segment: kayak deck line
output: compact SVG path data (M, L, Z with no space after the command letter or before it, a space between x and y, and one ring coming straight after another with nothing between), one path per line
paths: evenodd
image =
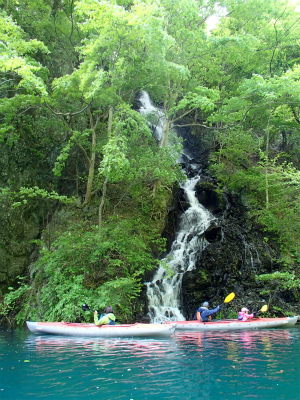
M94 324L90 323L53 322L43 322L27 321L26 323L29 330L35 334L46 334L59 335L83 337L136 337L134 336L143 337L154 337L152 336L168 337L175 333L176 323L168 324L147 324L139 323L131 324L109 325L98 326Z
M203 331L226 330L236 330L259 329L281 327L289 327L295 325L298 319L298 315L293 317L273 318L257 318L251 319L247 321L231 320L225 320L206 322L200 322L196 320L188 321L175 321L176 325L176 331L185 330ZM170 320L169 323L173 323Z

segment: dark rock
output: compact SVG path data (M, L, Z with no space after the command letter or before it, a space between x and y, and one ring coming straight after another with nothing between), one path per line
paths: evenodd
M204 232L204 236L206 240L210 243L216 242L221 240L222 236L221 226L218 226L214 220L213 222L208 229Z

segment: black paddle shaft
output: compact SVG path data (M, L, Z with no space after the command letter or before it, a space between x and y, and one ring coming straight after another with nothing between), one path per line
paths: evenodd
M94 311L92 312L97 311L99 313L97 310L92 310L88 305L84 303L82 306L82 310L85 311Z

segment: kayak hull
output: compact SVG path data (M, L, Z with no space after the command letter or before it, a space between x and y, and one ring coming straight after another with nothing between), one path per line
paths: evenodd
M175 321L176 325L176 331L185 330L201 331L234 330L242 330L261 329L279 327L289 327L295 325L298 319L298 315L294 317L274 318L257 318L246 321L230 320L206 322L192 321Z
M94 324L61 322L39 322L27 321L26 323L29 330L35 334L44 334L83 337L101 337L105 338L118 337L168 337L174 333L176 327L176 323L166 324L147 324L135 323L137 324L109 325L97 326Z

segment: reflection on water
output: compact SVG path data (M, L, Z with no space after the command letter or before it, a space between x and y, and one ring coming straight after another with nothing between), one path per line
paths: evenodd
M36 336L24 331L0 332L0 397L7 399L26 397L53 399L79 399L96 398L139 400L150 399L206 399L210 400L225 399L246 399L251 398L277 400L281 399L300 400L300 329L296 327L289 329L279 329L255 331L219 332L176 332L175 337L164 339L102 339L44 336Z
M158 340L154 339L138 339L110 338L106 339L100 338L78 338L62 336L49 336L45 335L41 336L30 335L25 342L27 346L32 346L39 352L44 352L50 349L52 352L55 347L56 352L74 351L87 352L96 352L96 354L107 355L113 355L114 352L121 352L133 354L137 356L142 356L149 355L149 353L157 355L165 356L166 352L170 349L170 346L173 342L169 339L162 339Z

